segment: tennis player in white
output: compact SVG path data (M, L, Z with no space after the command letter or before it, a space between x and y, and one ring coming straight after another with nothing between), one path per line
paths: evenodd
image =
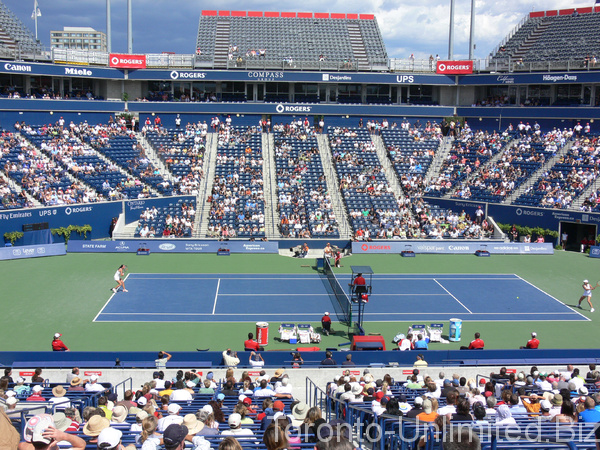
M592 291L593 290L597 287L597 285L593 287L589 282L587 279L583 280L583 284L582 287L584 291L583 295L581 296L579 300L578 306L581 310L581 304L584 299L587 299L587 301L590 307L590 312L594 312L594 309L591 301Z
M125 288L124 281L123 279L125 275L125 270L128 268L124 265L121 265L117 270L114 275L114 279L117 283L116 287L112 288L113 293L117 293L120 286L122 288L123 292L129 292Z

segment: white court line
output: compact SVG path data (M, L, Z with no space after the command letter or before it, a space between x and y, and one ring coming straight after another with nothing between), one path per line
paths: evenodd
M553 296L549 294L533 284L524 279L518 275L515 274L519 279L533 287L544 294L548 296L569 309L573 312L577 314L578 314L586 319L586 321L590 321L593 320L584 315L580 312L562 302Z
M466 306L451 293L440 283L434 278L433 281L434 281L457 302L471 314L473 314Z
M268 296L309 296L313 297L322 296L330 296L334 294L324 293L326 294L300 293L295 293L291 294L287 293L258 293L250 294L226 293L221 293L220 296L261 296L259 297ZM379 293L372 295L377 297L390 296L396 297L397 296L408 296L412 297L417 296L447 296L447 294L405 294Z
M103 311L110 302L112 299L116 294L113 292L111 296L109 298L105 303L101 309L97 314L92 321L92 322L96 322L96 319L101 315ZM125 278L126 281L129 276L129 274L127 274Z
M215 313L217 303L217 299L219 294L220 282L221 280L219 279L217 284L214 301L213 309L212 311L212 315L216 314Z
M153 320L138 320L134 321L128 320L102 320L101 323L154 323L152 324L161 323L191 323L198 324L219 323L218 321L208 320L207 321L183 320L172 321L166 320L157 321ZM544 322L552 321L561 322L581 322L580 320L568 319L566 320L544 320ZM244 321L238 320L228 321L225 323L250 323L255 321L255 319ZM463 322L492 322L497 323L497 320L471 320L471 321L464 319ZM511 320L510 323L520 322L532 324L531 320ZM382 322L387 323L397 323L397 320L376 321L378 323ZM438 319L430 319L434 321ZM439 319L443 321L447 319ZM532 321L537 322L539 321Z

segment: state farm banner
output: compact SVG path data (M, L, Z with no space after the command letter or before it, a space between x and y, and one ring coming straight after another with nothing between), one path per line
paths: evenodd
M473 74L473 61L469 60L464 61L437 61L436 73L439 74L450 75Z
M146 55L122 54L116 54L110 53L109 63L110 67L114 68L137 69L142 69L146 68Z

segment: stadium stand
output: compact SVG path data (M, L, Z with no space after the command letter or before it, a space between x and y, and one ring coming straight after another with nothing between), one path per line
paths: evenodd
M33 33L26 27L22 23L3 2L0 2L0 52L5 56L14 57L22 53L40 54L42 51L42 46L40 42L35 40Z
M597 66L596 58L600 53L600 44L598 40L598 29L600 25L600 14L596 12L581 13L574 11L570 14L539 17L530 17L519 29L493 56L492 61L502 61L510 57L516 62L516 69L525 68L526 63L545 63L553 61L570 61L574 68L585 68Z
M135 232L134 237L148 238L161 237L192 237L194 219L196 214L195 207L196 203L195 199L187 203L179 199L162 208L153 207L152 209L148 208L141 213Z
M387 67L387 53L375 17L371 15L314 13L247 12L243 11L213 11L205 10L201 14L198 29L196 61L220 68L277 68L282 69L331 67L329 68L370 70L372 66Z
M423 185L423 178L430 166L434 155L438 148L441 140L441 130L438 124L427 121L424 128L420 126L420 122L411 126L406 120L401 123L400 130L394 127L381 130L381 136L386 147L388 156L400 180L406 195L412 195L416 194L413 185Z
M205 148L208 126L205 121L202 123L188 124L184 130L148 127L144 125L142 133L174 177L174 193L184 195L199 195L198 187L203 175L203 169Z
M466 124L459 134L454 140L449 155L443 164L438 178L431 183L425 190L427 195L442 196L455 186L462 184L470 174L479 169L481 165L486 163L503 148L506 142L510 140L510 136L504 136L494 132L491 133L480 131L475 132ZM473 187L472 191L477 191L477 187Z
M218 152L214 183L210 199L211 205L208 231L206 236L224 238L234 237L253 238L265 238L262 145L260 130L255 127L237 128L225 122L219 123Z
M280 220L280 232L283 237L300 237L305 238L316 237L339 238L338 226L332 206L319 153L314 127L304 127L301 119L290 124L275 126L275 148Z

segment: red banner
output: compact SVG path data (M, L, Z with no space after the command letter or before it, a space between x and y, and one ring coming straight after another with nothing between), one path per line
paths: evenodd
M99 377L102 376L102 371L94 370L87 370L89 371L84 371L84 376L88 377L89 376L95 375Z
M454 75L469 74L473 74L473 61L469 60L463 61L437 61L436 72L439 74Z
M141 69L146 68L146 55L122 54L112 54L112 52L109 56L109 66L114 68L137 69Z

